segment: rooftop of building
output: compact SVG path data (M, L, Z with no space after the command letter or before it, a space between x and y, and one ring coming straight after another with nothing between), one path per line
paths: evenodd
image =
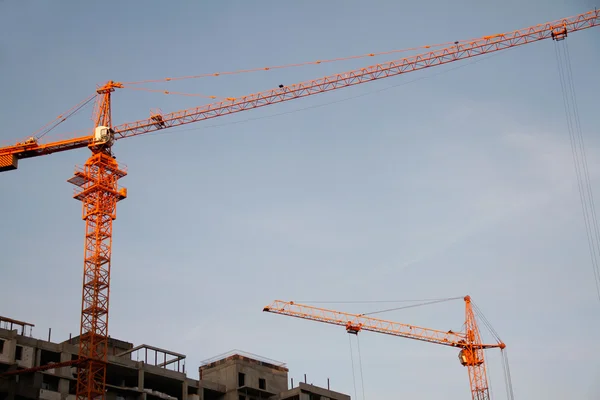
M259 365L284 372L289 372L286 363L285 363L250 353L235 349L228 352L224 353L203 361L200 366L200 369L212 368L227 362L236 360L243 361L253 364Z
M158 367L176 372L185 373L185 363L186 355L154 346L143 344L136 346L130 342L114 338L109 336L108 342L109 346L109 362L116 357L120 359L125 358L130 360L143 362L147 365ZM0 330L8 334L21 336L30 346L39 347L52 351L62 351L77 352L80 339L79 335L71 337L66 340L58 342L51 341L49 335L47 340L33 337L32 330L34 324L6 317L0 316ZM237 349L229 351L202 361L198 369L206 370L229 362L242 361L246 363L261 366L286 373L289 372L286 363Z

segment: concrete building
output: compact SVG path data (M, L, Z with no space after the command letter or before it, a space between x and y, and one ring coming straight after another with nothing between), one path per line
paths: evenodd
M347 395L304 383L295 386L288 378L288 370L285 364L239 351L234 351L203 362L199 369L199 380L188 378L186 374L185 355L145 344L137 346L127 342L110 338L107 374L107 400L256 400L261 399L284 400L351 400ZM78 336L60 343L31 338L32 324L7 318L0 317L0 375L10 371L35 367L78 359ZM76 367L61 367L23 374L0 377L0 400L42 399L47 400L75 400Z

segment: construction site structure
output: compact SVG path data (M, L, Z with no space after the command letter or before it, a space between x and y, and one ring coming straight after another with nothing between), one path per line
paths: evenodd
M502 350L507 346L498 338L498 343L484 344L481 338L481 333L476 320L470 295L465 297L465 320L463 324L464 330L458 332L450 330L445 331L433 329L371 317L365 314L354 314L301 304L295 302L277 300L265 307L262 311L336 325L344 326L348 333L356 335L363 330L375 332L422 341L430 343L459 348L458 358L461 365L467 367L469 378L472 400L490 400L487 372L484 354L484 349L498 348Z
M112 94L115 90L125 88L122 82L110 81L96 90L95 126L92 132L84 136L46 143L41 142L34 136L10 146L0 148L0 172L18 169L18 160L87 147L92 153L82 168L77 168L75 174L69 181L76 186L74 198L82 202L82 218L85 222L85 245L78 371L77 386L77 400L103 399L105 389L108 342L109 300L112 245L112 224L116 217L116 204L127 197L127 190L119 186L118 181L127 174L126 168L116 162L112 149L116 141L167 128L210 119L271 105L433 67L512 48L548 39L562 41L571 33L600 25L600 10L594 10L578 15L505 33L488 35L478 39L454 42L451 46L413 56L287 86L283 85L273 89L240 97L230 97L220 102L167 114L153 113L146 119L114 126L112 122Z
M237 350L204 361L198 370L200 379L190 379L186 373L185 355L145 344L139 346L109 337L106 368L105 399L112 400L255 400L261 399L280 400L350 400L350 396L304 382L293 383L289 378L287 366L283 363ZM0 400L75 400L77 373L76 366L68 362L77 360L80 336L58 343L32 338L26 334L26 328L34 326L25 322L0 317L0 321L12 321L13 325L0 324L10 329L0 328ZM16 374L20 370L33 371L23 374Z

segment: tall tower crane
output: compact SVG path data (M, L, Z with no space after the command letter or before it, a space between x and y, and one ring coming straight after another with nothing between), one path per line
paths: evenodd
M353 314L300 304L294 302L277 300L265 307L263 311L341 326L345 326L347 332L356 335L362 330L375 332L418 340L453 347L460 348L459 357L460 363L468 369L472 400L490 400L488 382L483 349L498 348L503 349L507 346L501 341L495 344L483 344L472 306L470 296L465 296L465 315L464 332L444 331L426 328L370 317L363 314Z
M115 160L112 149L116 141L167 128L210 119L313 95L424 69L519 46L547 39L562 40L570 33L600 25L600 11L594 10L582 14L502 34L489 35L475 40L457 42L452 46L405 58L299 83L189 109L166 114L159 113L151 114L150 118L113 126L111 116L111 94L125 85L111 80L96 90L95 128L89 134L64 140L42 143L34 136L13 145L0 148L0 172L18 169L18 160L87 147L92 154L81 168L76 168L75 174L68 181L76 186L74 198L82 202L82 218L85 222L85 247L77 390L77 399L91 399L104 398L107 354L109 297L112 237L112 224L116 216L116 204L127 197L127 191L117 184L128 172Z

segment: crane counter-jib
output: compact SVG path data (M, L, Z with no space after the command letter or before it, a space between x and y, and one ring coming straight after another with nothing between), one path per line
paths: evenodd
M45 144L39 144L35 138L30 138L23 142L10 146L0 148L0 172L18 169L18 159L30 158L59 152L87 147L92 142L93 138L90 134L89 136L78 137Z

